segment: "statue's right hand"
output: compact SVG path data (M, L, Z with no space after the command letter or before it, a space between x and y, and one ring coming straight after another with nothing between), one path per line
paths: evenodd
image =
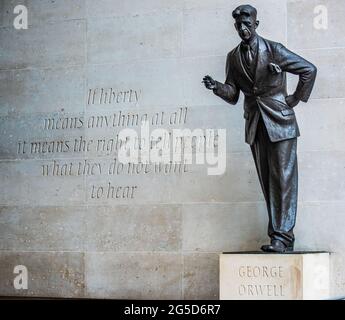
M212 90L216 89L216 82L211 76L207 75L203 78L203 81L202 81L207 89Z

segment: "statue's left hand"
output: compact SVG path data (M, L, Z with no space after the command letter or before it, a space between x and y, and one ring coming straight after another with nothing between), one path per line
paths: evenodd
M285 98L286 102L289 107L293 108L301 101L293 95L290 95Z

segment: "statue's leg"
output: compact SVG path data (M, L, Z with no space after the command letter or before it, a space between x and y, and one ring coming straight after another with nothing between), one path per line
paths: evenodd
M269 152L268 148L269 138L265 126L260 115L257 127L254 143L251 147L251 149L256 168L263 194L266 201L267 210L270 214L271 210L270 208L269 193L269 162L268 155L269 157L268 151ZM269 213L269 221L268 230L272 229L271 217Z
M295 138L273 143L269 143L268 148L269 154L268 158L269 162L269 196L270 210L269 214L272 222L269 232L271 238L283 241L288 246L293 246L294 238L293 229L295 225L297 208L298 182L297 148L297 138Z

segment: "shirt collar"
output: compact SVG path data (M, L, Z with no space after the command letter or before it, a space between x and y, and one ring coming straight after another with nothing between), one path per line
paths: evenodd
M258 38L257 36L252 39L251 40L249 43L247 43L243 41L242 42L243 47L244 45L248 45L249 44L252 50L255 52L257 47Z

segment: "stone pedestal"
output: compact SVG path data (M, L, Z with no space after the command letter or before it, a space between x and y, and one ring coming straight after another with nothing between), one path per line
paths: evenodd
M237 253L224 253L220 255L220 300L298 300L325 299L329 298L329 288L330 284L329 277L329 253L323 252L296 252L284 254L271 254L259 252L241 252Z

